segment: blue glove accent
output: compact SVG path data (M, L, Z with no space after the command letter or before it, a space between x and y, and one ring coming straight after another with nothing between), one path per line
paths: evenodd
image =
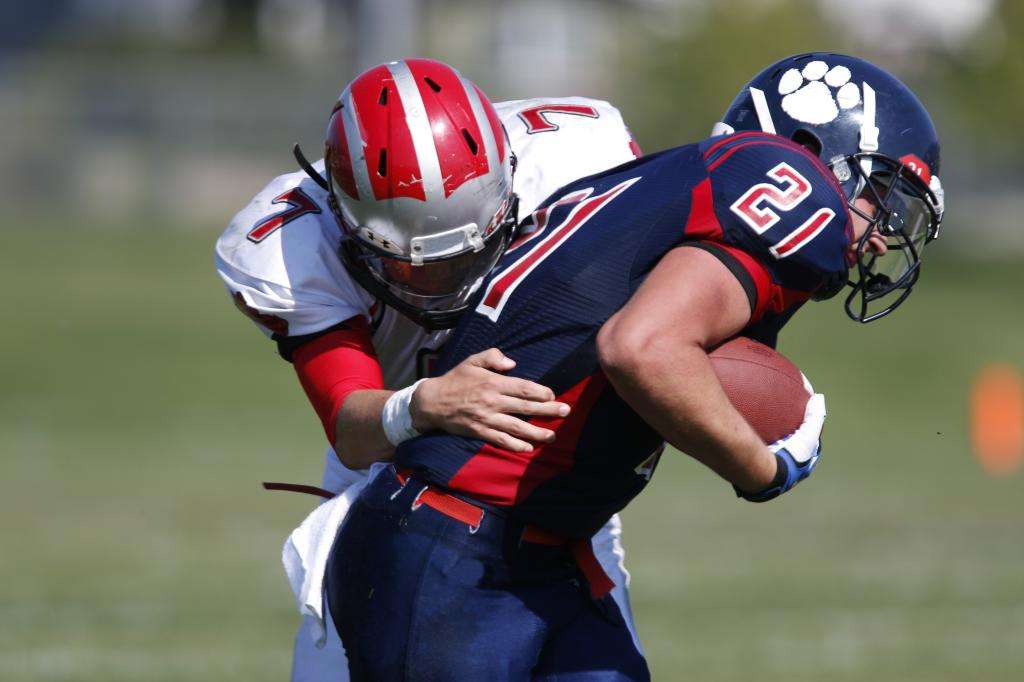
M810 459L803 463L798 463L786 449L780 449L775 453L777 464L777 472L773 481L763 490L747 494L734 486L737 496L752 502L765 502L773 499L795 487L797 483L809 476L814 469L820 457L820 440L818 445Z

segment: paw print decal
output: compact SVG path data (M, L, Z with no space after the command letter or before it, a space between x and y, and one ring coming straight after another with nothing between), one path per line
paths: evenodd
M840 110L851 109L861 101L860 88L854 83L850 82L851 74L848 68L840 65L830 68L824 61L816 60L808 63L801 69L791 68L783 74L779 82L779 94L784 96L781 103L783 110L794 119L809 124L823 124L831 122L839 116Z

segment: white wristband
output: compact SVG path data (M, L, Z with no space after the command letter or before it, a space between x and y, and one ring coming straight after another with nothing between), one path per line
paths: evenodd
M413 427L410 406L412 397L417 387L425 379L420 379L411 385L392 394L383 407L381 418L381 423L386 437L390 443L396 447L405 441L420 435L418 431Z

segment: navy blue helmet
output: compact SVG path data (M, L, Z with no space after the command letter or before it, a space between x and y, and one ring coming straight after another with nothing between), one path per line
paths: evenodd
M852 319L865 323L888 314L908 297L919 276L923 247L938 235L943 212L943 191L939 180L940 152L938 137L927 111L906 85L882 69L860 58L828 53L809 53L786 58L767 67L744 87L712 131L712 136L747 130L767 131L793 140L813 151L830 167L844 189L850 209L870 223L857 244L856 276L847 281L837 280L819 292L819 299L836 295L846 283L853 288L846 300L846 311ZM883 256L867 246L872 235L884 238L888 249Z

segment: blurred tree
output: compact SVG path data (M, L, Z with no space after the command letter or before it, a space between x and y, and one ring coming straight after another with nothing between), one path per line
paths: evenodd
M222 15L219 32L211 36L212 40L203 48L228 51L249 52L255 50L258 43L256 16L259 4L258 0L215 0L215 4L219 4Z
M815 50L842 51L841 34L823 21L814 3L807 0L726 0L681 11L673 25L662 16L643 13L634 19L633 38L642 49L632 50L625 60L622 94L618 101L643 148L650 151L704 138L738 92L741 85L754 76L759 68L788 55Z
M942 75L941 86L949 109L958 127L964 130L969 140L980 148L972 150L975 154L992 155L994 161L1011 164L1019 170L1024 168L1020 155L1024 142L1024 47L1020 39L1024 34L1024 3L1019 0L1002 0L992 19L965 51L940 55L941 63L938 69Z

